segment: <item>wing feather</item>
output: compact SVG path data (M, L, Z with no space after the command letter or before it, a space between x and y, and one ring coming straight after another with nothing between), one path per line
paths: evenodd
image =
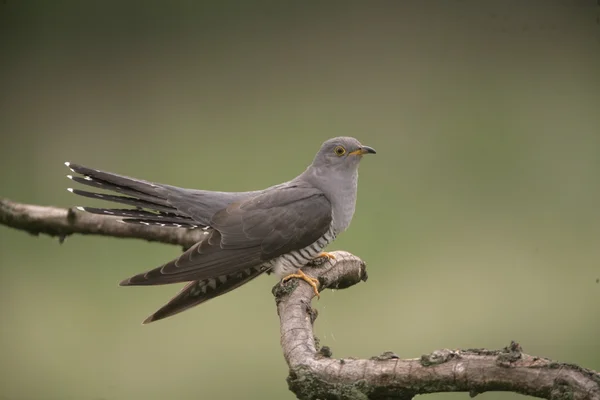
M283 254L309 246L323 236L330 227L332 217L330 203L322 192L314 187L294 185L269 190L245 200L231 204L214 215L210 222L211 229L207 233L206 238L189 249L176 259L162 266L123 281L121 285L156 285L206 279L237 272L249 268L258 266Z

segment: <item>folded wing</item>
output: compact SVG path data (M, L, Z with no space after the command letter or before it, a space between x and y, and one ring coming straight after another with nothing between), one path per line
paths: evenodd
M261 194L239 202L234 203L216 213L209 222L211 228L207 230L205 239L193 246L176 259L162 266L124 280L120 285L157 285L181 282L197 281L235 274L248 269L258 267L283 254L309 246L323 236L331 225L331 205L322 192L312 187L290 185L266 191Z

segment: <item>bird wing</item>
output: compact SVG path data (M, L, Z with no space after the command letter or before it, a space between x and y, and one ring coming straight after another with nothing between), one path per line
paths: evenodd
M123 281L120 285L154 285L201 280L240 273L249 268L255 268L283 254L309 246L323 236L329 228L332 220L331 204L320 190L304 185L290 185L266 191L248 199L233 203L219 211L212 218L205 239L193 246L176 259L161 266Z
M85 211L92 213L124 217L123 222L141 223L146 225L155 224L165 226L191 227L208 226L211 218L217 211L226 207L230 204L258 193L259 192L218 192L202 190L187 189L174 186L156 183L99 170L72 163L65 163L72 171L83 176L67 176L74 181L95 188L119 193L120 195L107 194L75 189L68 189L73 193L86 197L104 200L136 207L135 209L125 209L82 207Z

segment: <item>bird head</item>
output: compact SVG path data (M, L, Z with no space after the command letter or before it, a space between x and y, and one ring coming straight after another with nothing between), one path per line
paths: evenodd
M337 137L325 141L316 155L312 165L319 168L348 170L352 171L356 169L363 155L368 154L375 154L376 152L373 148L361 144L357 139L350 137Z

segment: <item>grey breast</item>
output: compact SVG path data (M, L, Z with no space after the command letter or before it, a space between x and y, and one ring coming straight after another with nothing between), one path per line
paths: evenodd
M279 278L294 273L313 259L330 243L335 240L337 236L348 228L354 215L357 193L358 171L354 169L343 171L341 175L314 168L310 168L293 181L309 182L323 191L331 204L332 210L332 220L329 228L324 235L310 245L301 249L292 251L264 264L263 268L271 269Z

